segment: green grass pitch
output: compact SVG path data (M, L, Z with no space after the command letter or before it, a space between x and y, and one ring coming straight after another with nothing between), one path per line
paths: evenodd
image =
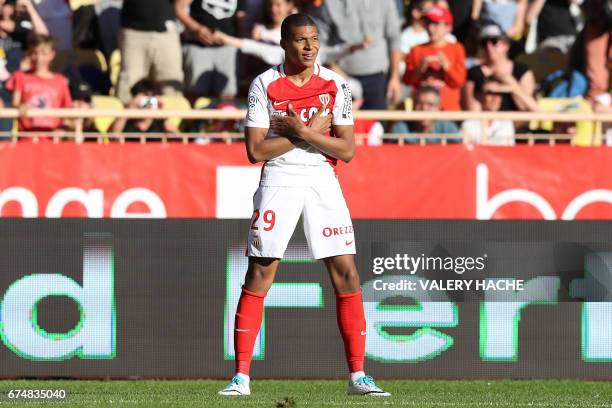
M388 398L349 396L345 394L346 381L326 380L253 380L251 386L253 394L249 397L220 397L215 393L225 385L225 381L209 380L171 380L97 381L68 380L64 381L39 381L31 380L9 381L0 381L0 406L13 407L126 407L270 407L383 407L399 406L416 407L612 407L612 382L597 382L566 380L484 380L473 381L409 380L381 380L377 383L394 395ZM41 403L37 402L9 401L7 392L12 389L65 389L69 395L65 401Z

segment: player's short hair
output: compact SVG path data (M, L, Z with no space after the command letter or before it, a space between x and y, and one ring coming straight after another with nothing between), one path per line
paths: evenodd
M303 13L296 13L288 16L284 19L281 25L281 38L284 40L290 40L292 35L293 28L297 27L310 26L317 27L315 22L310 15Z
M49 45L54 51L56 48L56 42L54 38L50 36L41 34L29 34L26 40L26 50L31 53L34 49L40 45Z

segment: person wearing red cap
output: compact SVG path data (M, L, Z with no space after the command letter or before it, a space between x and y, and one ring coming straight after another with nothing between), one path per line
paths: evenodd
M406 84L411 85L416 89L422 85L434 86L440 93L442 110L460 110L460 89L466 82L465 49L460 43L447 43L447 35L452 30L453 22L453 17L449 9L437 6L433 6L424 16L428 33L430 38L430 42L414 47L406 57L406 69L403 80Z

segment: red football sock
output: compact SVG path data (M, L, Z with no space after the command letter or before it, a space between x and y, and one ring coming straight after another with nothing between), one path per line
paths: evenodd
M264 303L265 293L256 293L248 290L243 287L237 309L235 320L234 339L235 359L236 373L249 374L253 351L255 341L261 326Z
M346 356L350 372L364 371L364 364L365 346L366 338L365 334L366 328L366 323L362 301L361 291L353 293L341 295L336 293L336 311L338 324L344 343Z

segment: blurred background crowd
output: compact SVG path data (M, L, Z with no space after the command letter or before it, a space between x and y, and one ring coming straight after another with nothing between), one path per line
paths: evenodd
M612 68L612 0L0 0L0 93L2 105L20 108L125 107L140 109L241 109L251 80L270 66L283 62L279 25L287 15L300 11L312 15L319 28L321 47L318 61L345 76L352 90L355 109L434 111L612 111L610 76ZM495 120L382 122L362 119L356 123L356 132L368 135L369 144L379 144L383 133L458 135L445 140L456 143L467 137L477 144L486 132L489 144L514 145L516 133L522 132L581 133L587 136L595 130L588 124L574 124L542 128L529 123ZM86 121L85 131L140 133L241 131L242 122L233 120L194 121L141 119ZM0 130L40 131L45 132L72 128L69 120L21 117L17 124L1 119ZM439 143L441 138L429 137L426 142Z

